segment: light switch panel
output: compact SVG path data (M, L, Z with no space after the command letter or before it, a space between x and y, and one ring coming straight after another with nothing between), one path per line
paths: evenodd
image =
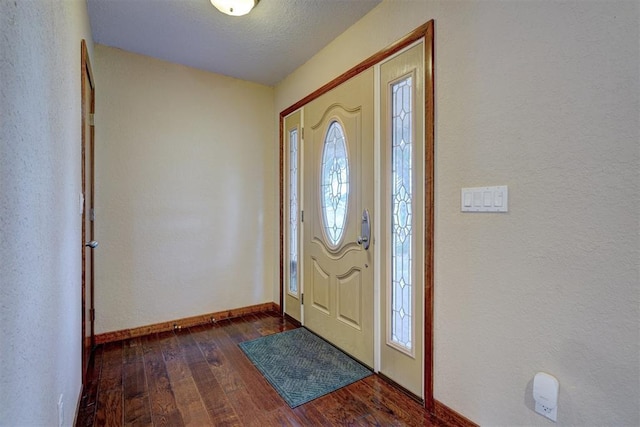
M508 212L508 186L502 186L485 187L461 188L461 212Z
M465 193L463 193L463 202L462 202L464 207L471 207L472 205L472 194L469 192Z

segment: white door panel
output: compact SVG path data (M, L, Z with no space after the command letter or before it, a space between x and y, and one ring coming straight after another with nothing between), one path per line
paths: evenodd
M304 253L305 325L309 328L367 365L373 366L373 263L372 248L366 249L359 242L363 209L373 209L373 70L369 69L307 105L304 109L306 139L304 156L305 172L304 183L305 192Z

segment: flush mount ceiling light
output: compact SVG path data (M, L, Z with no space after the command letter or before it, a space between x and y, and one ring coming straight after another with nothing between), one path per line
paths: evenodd
M210 0L212 5L216 7L220 11L226 14L233 16L240 16L245 15L248 13L258 4L259 0Z

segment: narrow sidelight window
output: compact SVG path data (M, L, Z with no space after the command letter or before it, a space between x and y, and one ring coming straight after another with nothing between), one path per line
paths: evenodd
M298 251L299 235L298 212L298 128L289 131L289 223L289 259L290 263L289 270L289 279L288 292L294 295L298 295Z
M412 121L412 77L407 77L391 85L392 116L391 121L391 164L392 170L391 177L392 219L391 230L391 284L391 341L399 346L408 350L412 350L413 324L413 290L412 267L413 208L412 203L413 188L412 163L413 134Z

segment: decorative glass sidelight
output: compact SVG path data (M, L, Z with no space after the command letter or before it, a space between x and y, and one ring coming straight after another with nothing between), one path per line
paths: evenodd
M298 128L289 131L289 275L288 290L290 294L298 295L298 247L299 235L298 212Z
M407 77L391 85L391 101L392 105L391 130L391 162L392 166L391 183L392 215L391 236L391 341L399 346L408 350L412 350L413 324L412 241L413 232L412 181L412 152L413 140L412 117L412 77Z
M330 246L336 247L343 237L346 220L349 189L349 172L346 143L343 129L339 122L333 120L328 129L324 141L323 147L320 182L321 188L320 194L324 229Z

